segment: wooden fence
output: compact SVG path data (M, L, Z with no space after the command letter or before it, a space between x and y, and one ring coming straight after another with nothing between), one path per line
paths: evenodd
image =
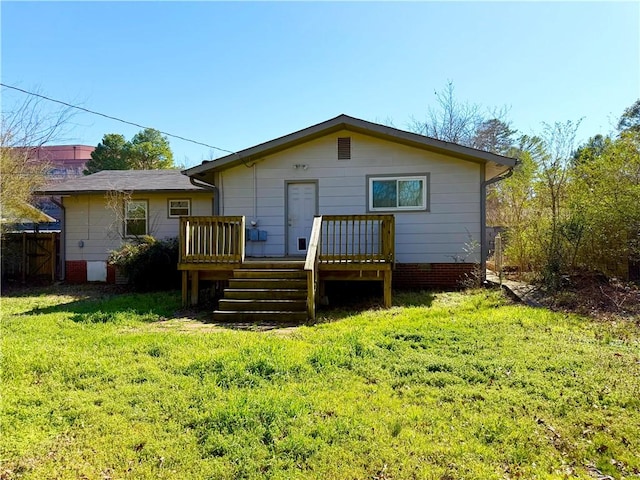
M24 283L36 281L55 281L57 277L59 258L59 249L60 237L59 233L41 233L22 232L18 233L4 233L2 239L2 280L20 281Z

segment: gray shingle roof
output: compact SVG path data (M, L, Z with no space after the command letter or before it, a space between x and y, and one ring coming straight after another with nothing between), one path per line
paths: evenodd
M82 193L103 193L109 191L163 192L186 191L203 191L203 189L192 185L189 179L178 170L105 170L97 173L60 182L51 183L35 193L41 195L66 195Z

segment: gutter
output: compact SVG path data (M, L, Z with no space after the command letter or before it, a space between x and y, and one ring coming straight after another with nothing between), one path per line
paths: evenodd
M65 270L66 262L66 220L66 211L64 205L60 202L54 197L50 197L50 201L61 209L60 230L60 280L64 280L66 272Z
M482 220L481 223L481 262L480 266L481 270L481 277L482 283L486 282L486 264L487 260L486 237L486 209L487 187L490 185L506 179L513 175L515 167L512 167L504 174L493 178L489 180L484 180L485 172L484 168L481 175L482 179L481 184L481 210L480 215Z
M208 190L213 192L212 207L212 213L214 216L218 216L220 211L219 204L219 192L218 187L212 184L201 181L203 182L198 181L192 177L189 177L190 183L195 186L203 189Z

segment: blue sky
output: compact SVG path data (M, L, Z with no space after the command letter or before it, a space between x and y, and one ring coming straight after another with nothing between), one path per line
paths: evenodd
M402 2L305 3L291 2L191 2L1 2L1 82L148 126L234 151L258 144L344 113L371 121L392 121L397 128L406 128L411 117L422 118L435 101L434 91L443 89L449 79L454 83L457 99L490 107L508 107L511 125L524 133L540 132L542 122L584 119L578 135L581 140L610 130L623 109L640 97L640 6L638 2L567 3L545 2ZM122 133L129 139L140 129L88 114L77 114L64 143L96 145L105 133ZM209 148L170 138L176 161L189 166L222 154ZM2 89L3 110L22 99L21 94Z

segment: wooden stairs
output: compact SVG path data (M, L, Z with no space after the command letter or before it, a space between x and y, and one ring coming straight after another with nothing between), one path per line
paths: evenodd
M304 270L304 261L275 261L271 262L255 261L246 261L241 267L233 271L233 276L229 281L229 287L224 290L224 296L219 302L218 310L214 311L213 320L217 322L260 322L299 323L307 321L307 285L306 274Z

